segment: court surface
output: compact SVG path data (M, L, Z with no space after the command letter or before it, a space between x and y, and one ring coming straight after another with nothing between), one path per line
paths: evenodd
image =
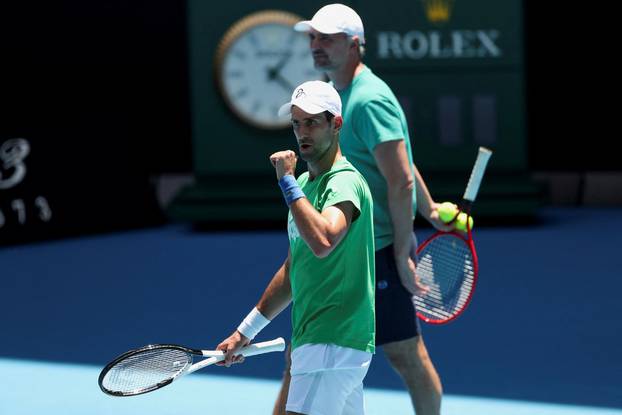
M82 415L86 413L93 415L168 414L200 415L213 414L270 414L274 398L278 392L278 381L209 375L188 376L167 387L149 394L125 398L109 397L100 392L95 381L99 373L98 367L0 359L0 372L9 380L0 391L0 413L17 415L50 414ZM445 399L443 413L449 415L467 414L542 415L622 415L622 410L592 408L454 396L449 396ZM405 392L377 389L369 389L365 392L368 415L399 414L408 414L409 398Z
M104 395L97 386L97 374L106 362L127 349L150 343L178 343L193 347L212 348L234 329L252 306L287 253L286 232L227 232L195 233L182 224L163 227L0 248L0 415L33 414L259 414L270 413L282 368L282 354L259 355L231 368L212 367L155 393L131 398L114 398ZM622 209L544 209L538 225L500 228L476 228L475 238L481 263L479 284L470 308L457 321L442 327L424 326L424 337L447 391L442 414L561 414L622 414L622 303L617 296L622 290ZM411 414L409 399L380 351L376 356L365 382L368 414ZM259 335L258 341L290 336L289 315L287 311ZM431 232L425 228L419 238Z

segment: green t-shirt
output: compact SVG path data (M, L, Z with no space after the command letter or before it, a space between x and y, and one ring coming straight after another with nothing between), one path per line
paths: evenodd
M306 197L318 212L344 201L350 201L355 207L353 220L345 236L329 255L324 258L317 258L300 235L290 211L288 218L288 233L291 253L290 274L292 293L292 348L306 344L333 344L373 353L375 349L375 326L374 293L375 276L372 197L364 179L343 156L327 171L310 181L308 172L303 173L297 180Z
M375 245L377 251L393 243L393 232L387 196L387 183L376 163L373 152L377 145L384 142L404 139L411 168L413 164L410 139L405 115L397 99L387 84L373 73L369 68L365 67L353 80L351 84L346 89L339 91L342 102L342 112L344 123L340 133L340 144L342 152L354 166L365 178L370 188L374 201L374 223ZM413 191L413 218L416 211L416 192Z

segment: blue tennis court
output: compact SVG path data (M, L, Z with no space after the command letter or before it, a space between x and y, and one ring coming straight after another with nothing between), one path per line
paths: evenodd
M233 329L254 303L287 252L286 232L221 232L197 233L182 225L178 225L0 248L0 328L0 414L187 414L270 413L278 389L283 357L280 353L253 358L231 368L212 367L155 393L132 398L112 398L101 393L96 382L99 371L107 361L128 349L151 343L177 343L193 347L212 348ZM622 342L621 303L617 295L622 289L622 255L622 209L543 209L540 223L528 226L476 229L475 236L481 263L480 279L473 302L465 314L449 326L424 326L425 341L445 385L444 415L457 414L622 414ZM376 355L366 380L368 414L412 414L408 397L380 352ZM263 331L258 341L289 335L289 316L287 311Z

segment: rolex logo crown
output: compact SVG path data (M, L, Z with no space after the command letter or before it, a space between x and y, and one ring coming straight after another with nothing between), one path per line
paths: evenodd
M421 0L424 6L427 19L432 23L445 23L450 19L454 0Z

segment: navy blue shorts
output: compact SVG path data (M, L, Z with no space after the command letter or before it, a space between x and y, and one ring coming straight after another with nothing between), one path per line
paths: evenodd
M376 321L376 345L380 346L387 343L408 339L420 335L420 327L412 297L401 283L394 259L393 244L375 252L376 272L376 288L375 299ZM413 249L412 256L416 242L413 235Z

